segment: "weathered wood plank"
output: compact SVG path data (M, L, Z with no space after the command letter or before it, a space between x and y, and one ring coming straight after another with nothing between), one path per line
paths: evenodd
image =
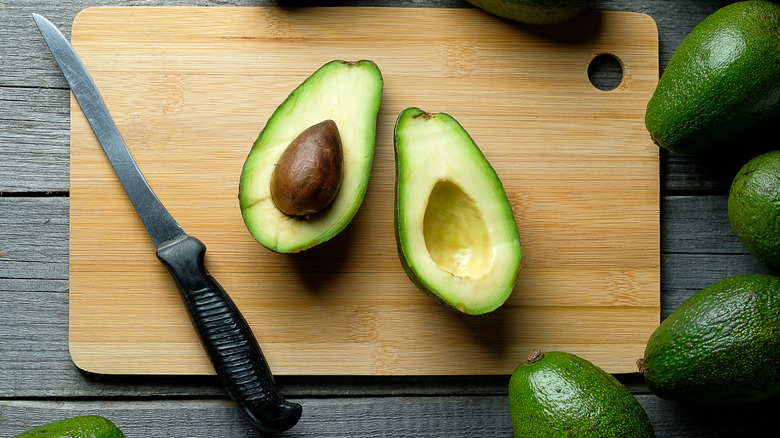
M758 272L772 273L760 264L752 256L745 254L668 254L662 256L661 293L661 316L665 318L688 298L698 291L718 281L734 275Z
M661 202L661 247L663 253L683 253L740 254L746 252L731 230L728 218L728 196L664 196Z
M513 437L507 395L472 397L421 397L307 398L295 399L304 406L304 416L292 430L277 436L284 437L359 437L364 438L394 436L439 437ZM224 399L126 401L97 400L79 401L36 401L10 400L0 401L0 426L8 433L15 434L44 423L78 415L102 415L117 424L127 436L186 436L257 437L264 436L245 421L232 403ZM684 406L650 395L638 395L637 399L648 413L658 438L713 438L738 436L763 437L776 437L774 414L780 406L778 401L738 406Z
M69 100L69 91L64 89L7 87L0 87L0 157L2 171L0 175L0 192L36 192L67 191L69 187L69 131L70 127Z
M11 280L31 280L56 282L68 279L68 197L37 198L15 197L13 198L0 198L0 255L0 278ZM41 290L40 287L25 289L15 286L12 290L23 290L32 291ZM66 291L66 288L56 287L55 291Z
M383 436L512 437L506 397L494 396L473 398L463 397L401 397L318 399L297 400L304 406L304 415L297 425L281 437L378 437ZM223 400L165 400L148 402L127 402L94 401L78 403L10 401L0 406L0 423L6 432L19 433L38 424L77 415L98 414L110 419L128 436L184 436L257 437L264 436L243 419L233 404Z
M777 143L769 140L776 129L777 120L757 129L750 135L743 139L717 147L697 155L671 153L666 150L662 151L662 191L667 194L677 193L692 194L704 194L727 195L732 181L742 165L752 158L762 153L778 148Z

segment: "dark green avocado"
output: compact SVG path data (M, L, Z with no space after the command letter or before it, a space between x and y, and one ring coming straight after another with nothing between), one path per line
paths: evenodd
M741 274L719 281L697 292L663 321L648 340L644 356L637 364L650 390L661 397L682 402L715 403L734 403L760 401L780 395L780 277L767 274Z
M728 215L732 231L751 255L767 267L780 273L780 150L775 150L757 156L748 161L737 173L730 188L728 203Z
M682 42L670 60L647 107L645 120L647 129L657 144L673 152L694 153L738 139L752 129L780 115L780 5L768 1L753 0L733 3L718 10L698 24Z
M95 415L83 415L64 419L41 425L16 436L14 438L124 438L125 436L121 430L113 423L109 420L103 417Z
M492 14L520 22L539 25L547 25L561 23L571 20L584 10L593 7L599 0L467 0L472 4Z
M509 384L509 404L514 434L518 438L555 437L591 437L608 438L655 437L654 431L647 414L630 392L616 378L585 359L566 352L543 352L535 349L525 362L521 363L512 374Z

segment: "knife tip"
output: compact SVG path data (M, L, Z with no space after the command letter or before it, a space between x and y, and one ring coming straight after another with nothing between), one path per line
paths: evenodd
M38 23L42 21L48 21L46 18L41 15L36 13L31 13L32 17L36 23Z
M50 21L43 16L39 14L35 13L31 13L32 17L36 25L42 33L44 28L56 28Z

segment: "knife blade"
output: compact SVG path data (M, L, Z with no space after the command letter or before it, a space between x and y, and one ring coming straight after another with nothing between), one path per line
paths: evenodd
M192 322L217 374L229 394L246 418L257 428L272 433L285 431L297 424L303 411L300 404L287 401L279 392L269 366L249 325L229 296L207 270L204 263L205 246L200 240L187 234L160 202L137 165L119 132L95 84L83 63L68 41L55 25L39 14L32 14L35 22L69 86L156 248L156 255L172 276L186 305Z

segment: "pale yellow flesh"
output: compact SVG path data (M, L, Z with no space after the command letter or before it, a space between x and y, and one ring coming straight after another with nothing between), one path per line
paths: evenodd
M492 258L489 233L482 214L475 201L471 198L458 186L448 181L438 181L433 187L424 216L423 232L427 249L433 261L443 270L460 277L479 278L489 271Z

